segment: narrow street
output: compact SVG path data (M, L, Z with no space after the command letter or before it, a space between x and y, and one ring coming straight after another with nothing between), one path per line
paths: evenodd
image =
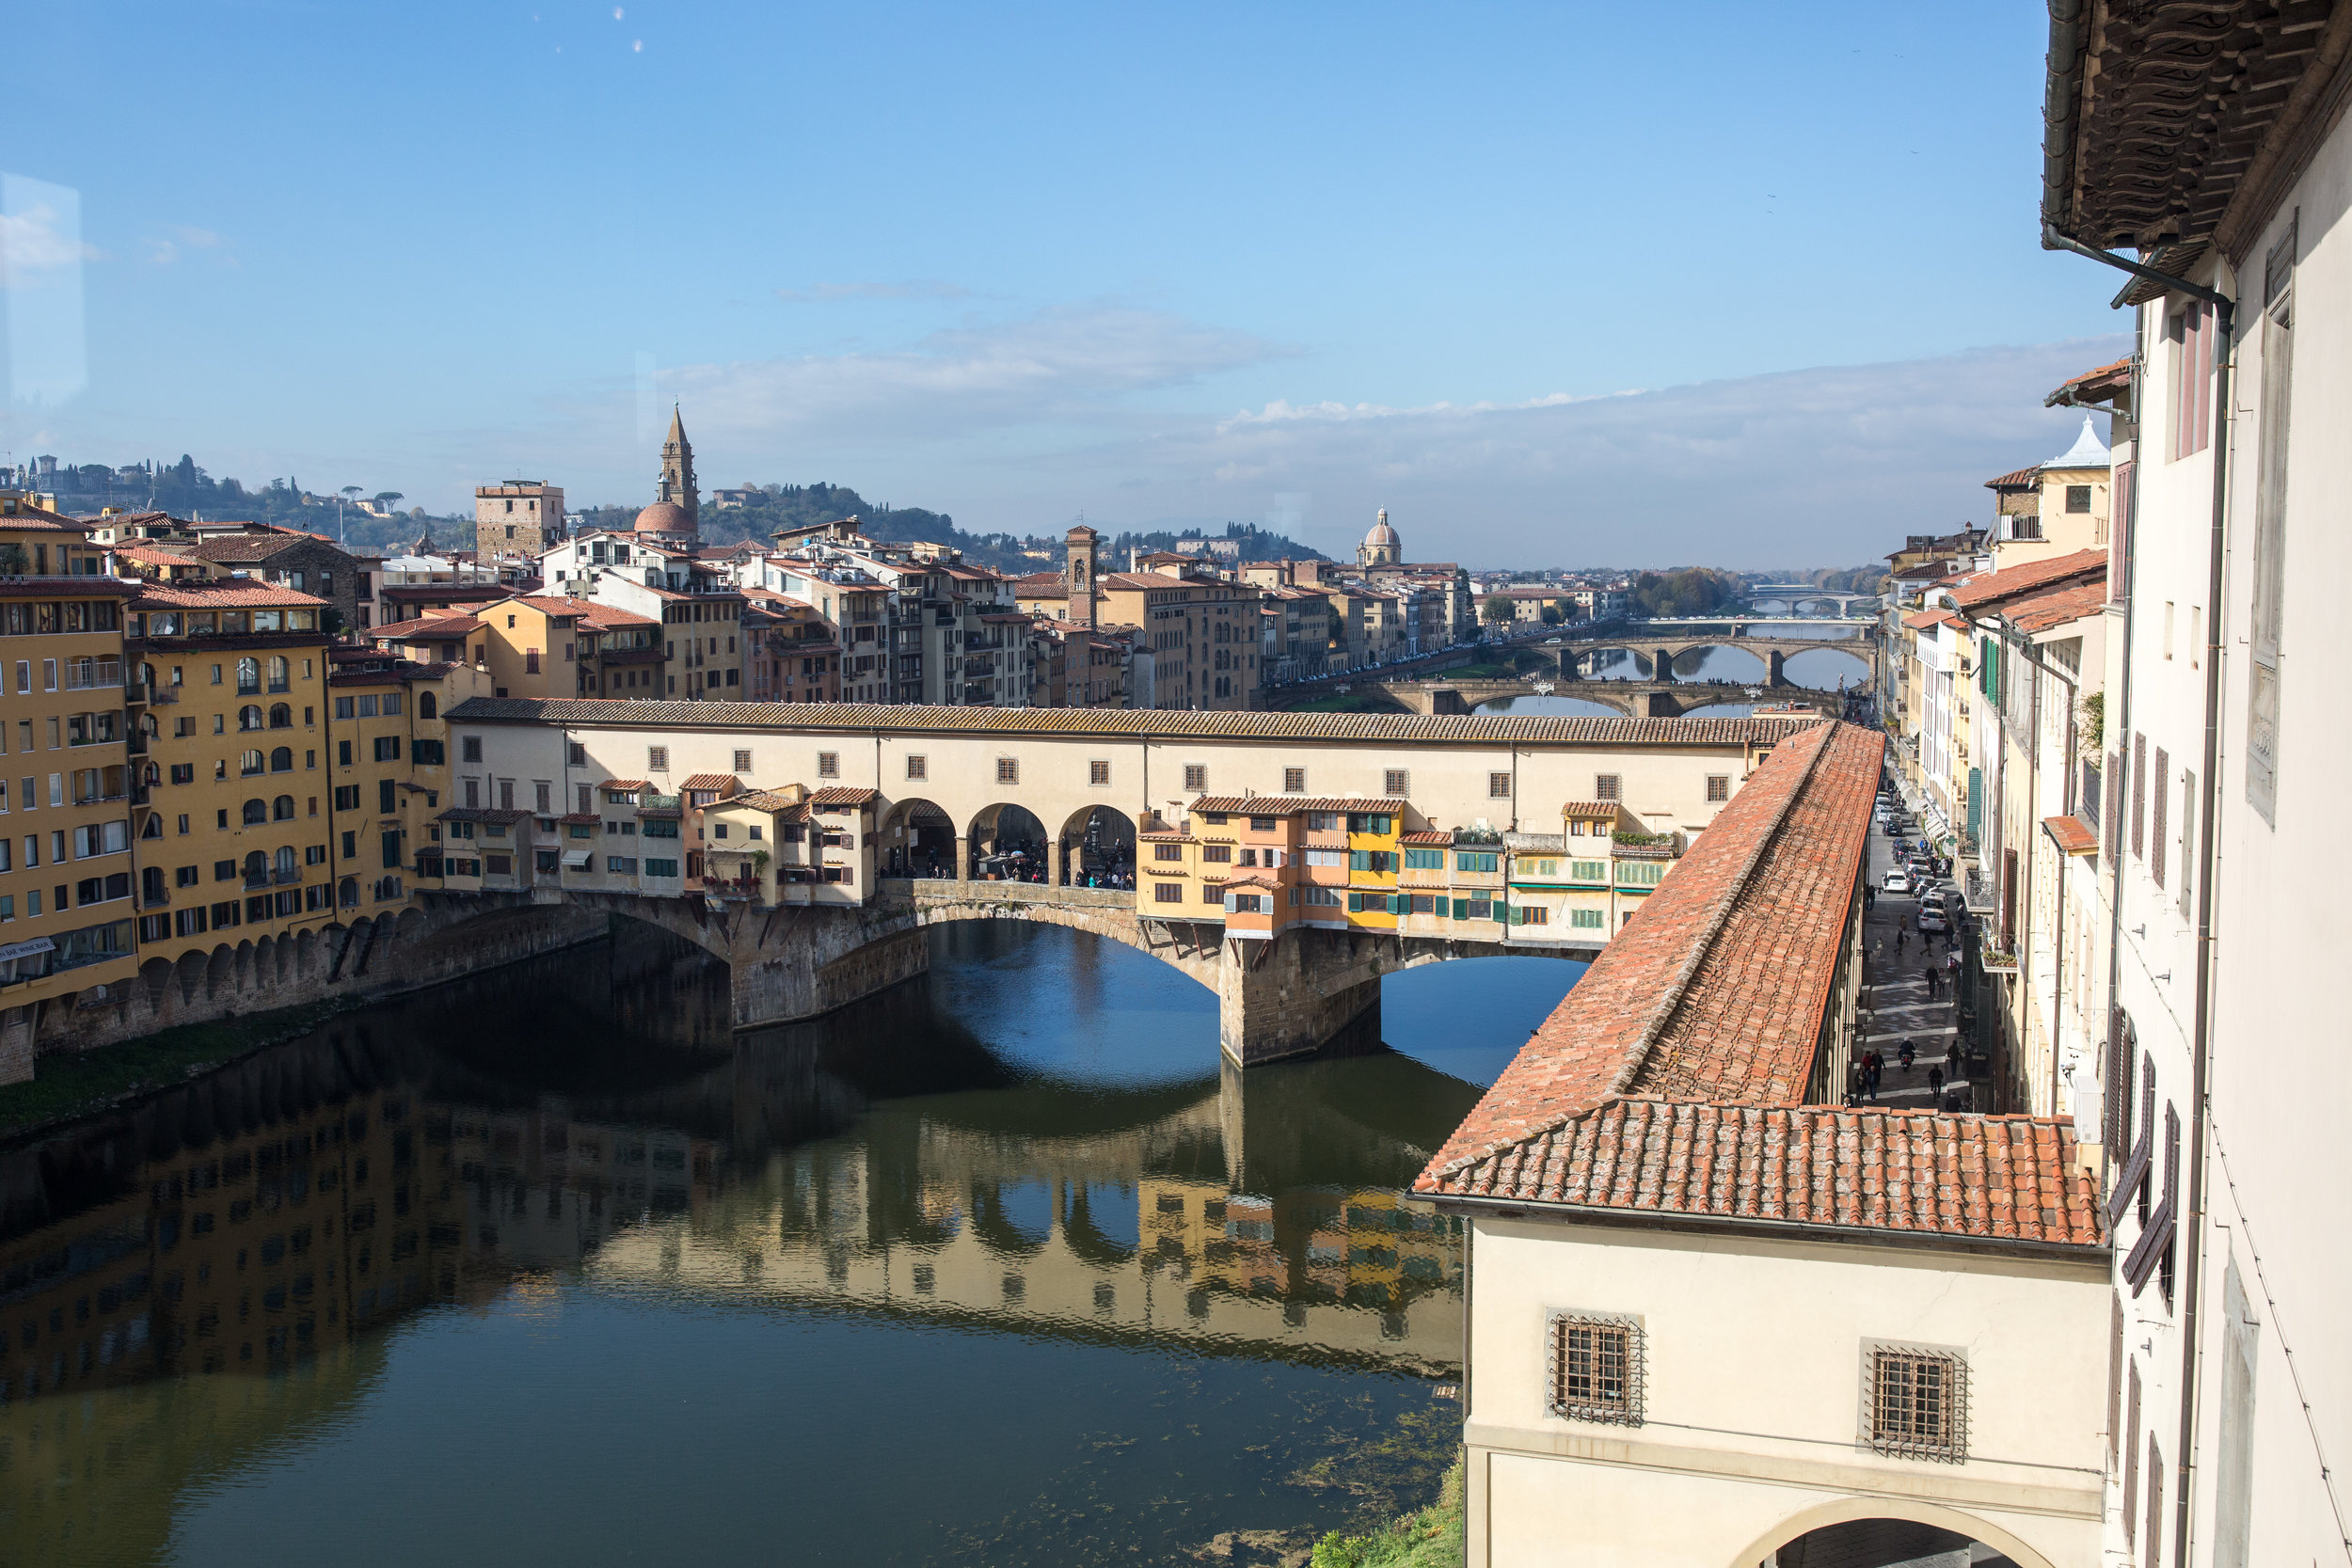
M1875 1095L1863 1095L1863 1102L1931 1110L1941 1101L1948 1105L1956 1089L1967 1105L1974 1098L1964 1071L1944 1083L1941 1094L1931 1086L1930 1069L1952 1071L1945 1056L1956 1038L1950 971L1944 968L1953 948L1947 932L1924 935L1916 928L1921 899L1880 891L1865 918L1865 983L1861 997L1854 1061L1875 1049L1884 1061ZM1867 857L1870 886L1878 889L1886 872L1897 864L1897 842L1873 822ZM1906 1071L1899 1054L1906 1039L1914 1045L1916 1061ZM1950 880L1933 883L1927 896L1940 901ZM1931 965L1939 971L1934 998L1931 999L1927 973Z

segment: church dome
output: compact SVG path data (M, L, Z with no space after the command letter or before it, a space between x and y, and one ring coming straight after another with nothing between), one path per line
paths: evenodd
M1364 543L1369 546L1394 546L1399 544L1399 535L1388 521L1386 511L1382 510L1375 524L1366 536Z
M634 521L632 531L644 534L688 535L695 532L695 524L682 507L668 501L658 501L640 512Z

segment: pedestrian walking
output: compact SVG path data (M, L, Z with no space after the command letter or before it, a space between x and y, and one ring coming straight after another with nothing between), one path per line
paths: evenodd
M1937 970L1931 962L1922 969L1921 974L1925 984L1928 1000L1931 1002L1937 999Z
M1942 1068L1931 1066L1929 1070L1929 1083L1931 1093L1940 1096L1945 1077Z
M1960 1075L1963 1053L1956 1037L1948 1045L1946 1056L1949 1076L1956 1080Z
M1907 928L1899 928L1897 940L1897 950L1899 957L1902 954L1907 944L1909 934Z

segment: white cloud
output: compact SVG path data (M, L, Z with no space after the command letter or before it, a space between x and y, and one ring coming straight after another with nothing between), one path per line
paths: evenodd
M227 240L216 231L195 226L167 225L164 236L150 236L144 240L150 262L159 265L173 265L185 252L196 251L215 253L219 261L234 266L237 259L230 252Z
M78 239L78 213L60 211L60 203L38 199L29 204L0 213L0 286L28 287L80 262L101 259L101 253Z
M822 303L855 300L954 299L970 297L970 291L960 285L938 279L914 279L893 282L818 283L801 290L779 288L774 292L780 300L796 303Z
M832 436L867 447L889 442L923 443L988 430L1055 425L1107 430L1124 422L1117 405L1132 394L1187 386L1208 376L1265 361L1284 352L1248 334L1203 325L1163 312L1106 305L1052 309L1009 323L935 332L913 348L684 367L660 372L661 388L691 407L693 423L722 435Z

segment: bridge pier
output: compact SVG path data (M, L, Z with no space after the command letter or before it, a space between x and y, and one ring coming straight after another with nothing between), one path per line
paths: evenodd
M1676 678L1673 668L1674 653L1669 649L1661 647L1653 650L1653 680L1661 684L1672 684Z
M1377 1042L1380 1023L1380 964L1376 952L1368 958L1359 947L1375 945L1375 940L1339 932L1291 929L1268 941L1225 941L1217 967L1221 1050L1228 1060L1243 1069L1360 1039Z
M1776 689L1785 688L1789 684L1785 673L1786 654L1774 648L1767 651L1768 673L1766 686Z

